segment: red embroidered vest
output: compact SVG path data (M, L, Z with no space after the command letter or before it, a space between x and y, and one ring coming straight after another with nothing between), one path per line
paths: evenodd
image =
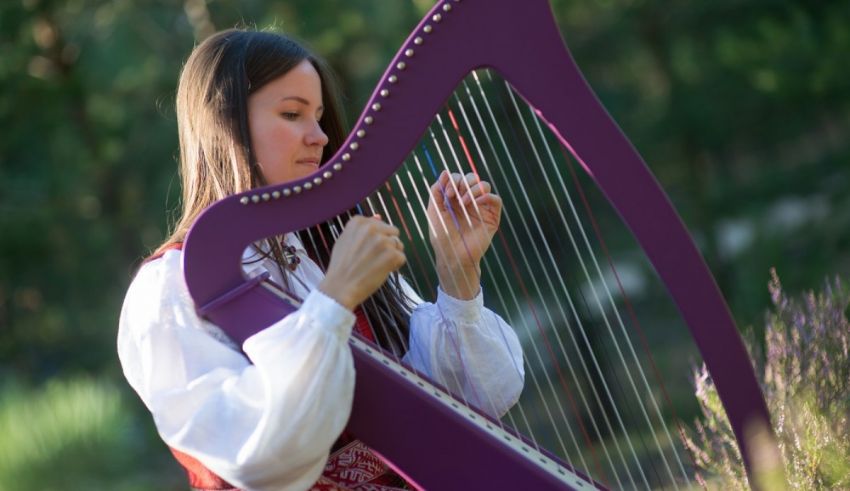
M394 471L390 466L347 431L342 433L331 449L331 453L322 475L312 487L311 491L344 491L365 486L369 489L384 491L415 489ZM198 460L176 449L169 447L170 451L186 472L190 487L198 491L238 491L240 490L207 468ZM371 341L375 342L368 320L360 307L355 310L356 320L354 328L360 334ZM168 245L146 259L145 262L156 260L170 250L182 249L182 243L174 243Z

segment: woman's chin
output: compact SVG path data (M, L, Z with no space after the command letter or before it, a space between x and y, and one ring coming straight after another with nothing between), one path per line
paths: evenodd
M317 171L319 167L319 164L305 163L296 163L297 171L296 169L297 178L301 178L306 177L313 173Z

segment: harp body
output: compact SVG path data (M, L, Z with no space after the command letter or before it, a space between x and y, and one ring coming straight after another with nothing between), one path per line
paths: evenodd
M538 114L587 171L633 233L682 313L715 383L747 464L751 455L743 435L748 424L759 421L769 426L769 416L746 351L727 307L702 258L670 202L644 163L596 98L568 52L545 0L443 0L419 23L391 63L341 150L309 177L280 186L273 186L226 198L207 209L193 225L184 246L184 271L188 287L200 314L221 327L239 344L247 337L277 321L295 308L259 279L245 279L241 269L242 252L248 245L265 237L303 229L339 215L382 185L400 165L459 82L472 70L486 66L502 75ZM576 469L535 452L525 453L523 437L496 428L490 419L469 408L454 409L452 399L435 391L425 382L357 339L351 340L357 372L355 401L348 428L426 488L587 489L598 486ZM423 448L428 450L428 460L418 457Z

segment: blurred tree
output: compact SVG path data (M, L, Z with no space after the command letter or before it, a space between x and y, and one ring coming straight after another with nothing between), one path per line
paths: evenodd
M614 0L605 2L553 2L569 45L592 86L659 178L701 246L733 310L743 324L752 324L769 300L760 288L770 266L777 266L790 287L807 287L824 274L847 271L850 240L847 188L850 183L850 87L842 59L850 46L850 12L842 2L747 1L731 0L699 5L679 2Z

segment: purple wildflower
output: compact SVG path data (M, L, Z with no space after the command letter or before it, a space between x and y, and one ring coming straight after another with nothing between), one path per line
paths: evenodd
M789 298L783 291L776 271L772 270L768 287L774 308L765 315L764 359L755 365L773 420L773 425L784 465L789 489L847 489L850 485L850 359L847 354L850 347L850 326L846 314L850 299L850 290L837 278L826 284L820 293L809 292L798 298ZM699 467L709 478L710 486L716 482L723 489L749 489L740 454L709 374L704 366L694 372L696 395L702 408L703 418L695 423L695 431L686 443ZM751 355L759 343L748 342Z

